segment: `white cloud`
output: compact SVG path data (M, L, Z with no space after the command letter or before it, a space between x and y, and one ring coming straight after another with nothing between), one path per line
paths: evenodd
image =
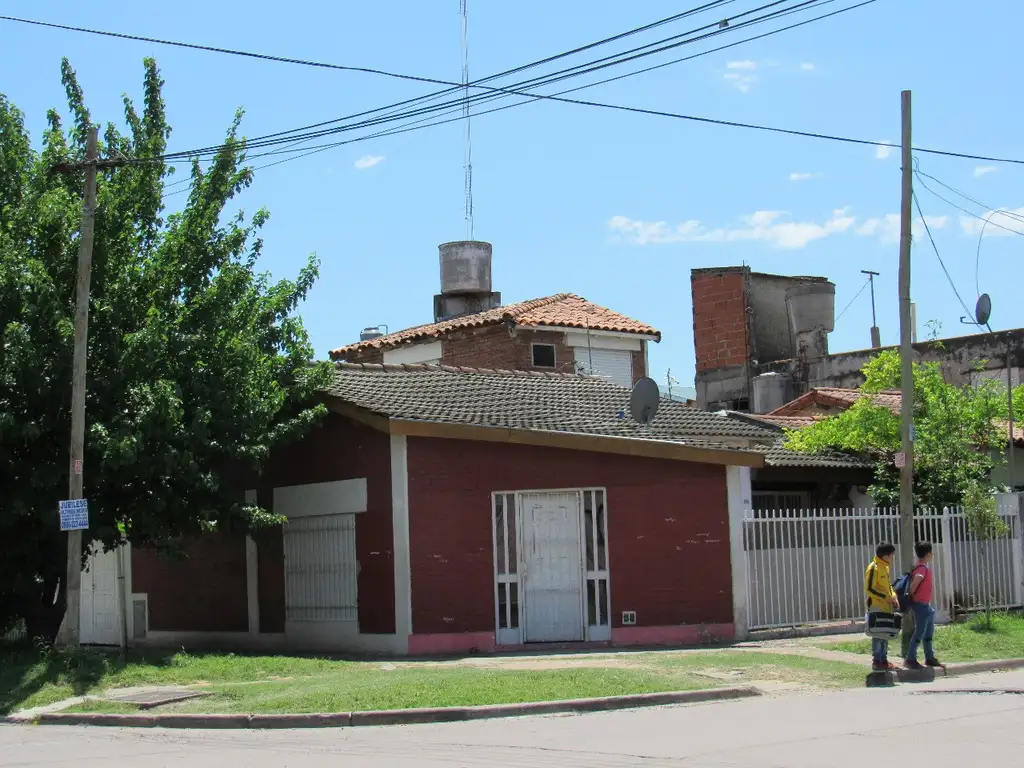
M724 74L724 78L741 92L747 93L759 79L754 75L743 75L733 72Z
M739 61L729 61L726 65L727 69L734 70L743 70L752 71L757 69L759 65L755 62L750 60L741 60Z
M799 172L789 173L789 181L793 182L809 180L810 179L821 177L823 174L819 173Z
M804 71L812 71L816 69L816 64L808 62L804 62L800 64L800 69Z
M877 146L876 149L875 158L879 160L884 160L890 157L893 151L893 147L887 146ZM882 144L890 144L894 142L888 140L882 140Z
M899 242L901 229L900 214L891 213L881 217L870 218L864 221L855 231L858 236L877 237L884 244L895 244ZM932 230L943 229L948 223L948 216L930 216L926 215L925 219ZM926 236L921 219L917 218L912 223L912 236L916 238Z
M1024 233L1024 207L1015 209L1002 209L990 211L982 215L982 219L964 216L959 217L962 231L967 235L978 237L983 231L985 237L999 237L1010 236L1016 233ZM985 221L989 222L987 227Z
M609 226L616 234L637 245L645 245L687 242L712 242L717 243L751 241L765 242L778 249L797 250L806 247L810 242L847 231L853 226L856 218L843 215L834 215L823 223L782 220L785 212L764 210L740 218L740 226L709 229L696 220L688 220L673 226L663 222L648 222L615 215L609 222Z
M385 160L385 156L371 155L367 155L357 159L354 163L354 167L358 170L364 170L376 166Z
M973 172L974 178L980 178L988 174L996 172L998 168L994 166L977 166Z
M788 221L783 211L765 210L741 217L738 225L710 229L697 220L689 220L673 225L663 221L644 221L616 215L607 224L617 238L635 245L653 245L692 242L723 243L759 241L781 250L800 250L812 242L834 235L853 234L862 237L876 238L884 245L898 244L900 236L900 215L895 213L866 219L858 224L848 206L832 210L830 217L823 222L807 221ZM943 229L949 222L949 217L926 215L925 220L932 231ZM912 233L915 238L926 237L922 219L914 219ZM1024 222L1017 223L1024 230ZM1024 208L1020 212L1024 218Z

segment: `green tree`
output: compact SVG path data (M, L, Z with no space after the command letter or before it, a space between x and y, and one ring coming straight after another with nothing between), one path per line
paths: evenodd
M164 216L164 183L171 170L160 160L170 133L161 92L163 82L154 61L146 59L142 111L124 96L125 133L111 123L101 127L100 158L130 158L128 165L100 171L90 313L84 490L91 506L88 539L170 547L180 537L212 529L245 531L277 520L239 496L242 481L261 469L273 448L304 433L323 412L314 395L327 373L323 366L311 366L312 348L296 310L317 278L318 262L311 256L293 280L274 281L256 270L267 213L226 215L226 208L251 182L252 172L244 163L245 142L237 136L241 112L228 129L224 145L206 168L193 161L187 200L180 211ZM67 494L74 295L83 174L53 174L54 164L80 160L91 118L73 70L65 59L61 70L72 122L66 130L57 111L49 111L40 149L33 149L20 112L0 93L0 612L0 629L11 616L25 616L43 632L52 633L64 610L54 591L64 571L66 538L58 532L57 503Z
M914 482L916 504L931 507L956 506L961 504L966 490L976 484L991 488L990 474L998 455L1006 449L1005 425L1001 428L998 420L1006 417L1006 389L997 382L984 380L976 387L958 387L945 382L938 363L915 363L914 368L914 403L915 449ZM787 432L787 444L794 449L811 453L834 449L870 456L876 460L875 483L869 491L879 504L896 506L899 501L899 471L894 467L893 456L901 450L900 416L889 409L875 404L870 395L900 389L900 360L897 350L887 350L874 357L863 369L866 379L861 389L866 395L846 411L799 430Z

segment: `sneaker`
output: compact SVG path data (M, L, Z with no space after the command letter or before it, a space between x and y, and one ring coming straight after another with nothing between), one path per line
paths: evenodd
M904 663L905 669L915 670L919 670L924 669L923 665L919 663L916 659L907 659Z
M884 672L889 670L891 665L885 662L872 661L872 670L876 672Z
M925 660L925 665L928 667L945 668L945 664L941 663L938 659L933 658Z

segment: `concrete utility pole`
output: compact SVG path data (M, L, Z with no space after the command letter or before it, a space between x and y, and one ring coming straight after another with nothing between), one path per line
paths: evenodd
M1008 394L1008 414L1009 448L1008 452L1009 488L1011 493L1015 491L1016 472L1015 463L1014 420L1012 366L1013 336L1009 333L1007 345L1006 359Z
M909 570L913 564L915 537L913 491L913 469L914 465L913 444L913 379L911 297L912 194L911 92L905 89L901 95L902 130L901 149L902 175L900 253L898 283L899 295L901 380L901 450L903 462L900 468L900 552L902 569ZM903 656L907 653L913 628L912 613L904 616L902 640Z
M91 125L88 134L84 166L85 178L77 274L71 415L70 461L69 471L70 481L69 500L83 499L83 477L88 321L96 200L97 158L98 128ZM66 609L61 644L76 647L80 641L80 615L82 552L82 531L74 530L68 532L66 588Z
M861 270L863 274L868 275L870 288L872 312L872 326L870 330L871 342L872 348L880 348L880 332L877 326L875 297L873 283L874 276L879 276L878 272L867 270Z

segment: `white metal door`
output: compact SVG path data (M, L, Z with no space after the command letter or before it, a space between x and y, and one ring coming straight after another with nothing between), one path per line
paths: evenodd
M120 641L119 630L119 612L117 565L118 550L102 552L102 545L96 543L81 578L80 619L80 640L83 644L98 645L118 645Z
M526 642L562 642L583 640L583 617L580 506L578 493L574 492L523 494L520 521L522 538L524 626Z
M620 350L595 349L584 347L574 347L575 361L581 365L584 372L592 375L599 376L617 385L630 388L633 386L632 356L629 350Z

